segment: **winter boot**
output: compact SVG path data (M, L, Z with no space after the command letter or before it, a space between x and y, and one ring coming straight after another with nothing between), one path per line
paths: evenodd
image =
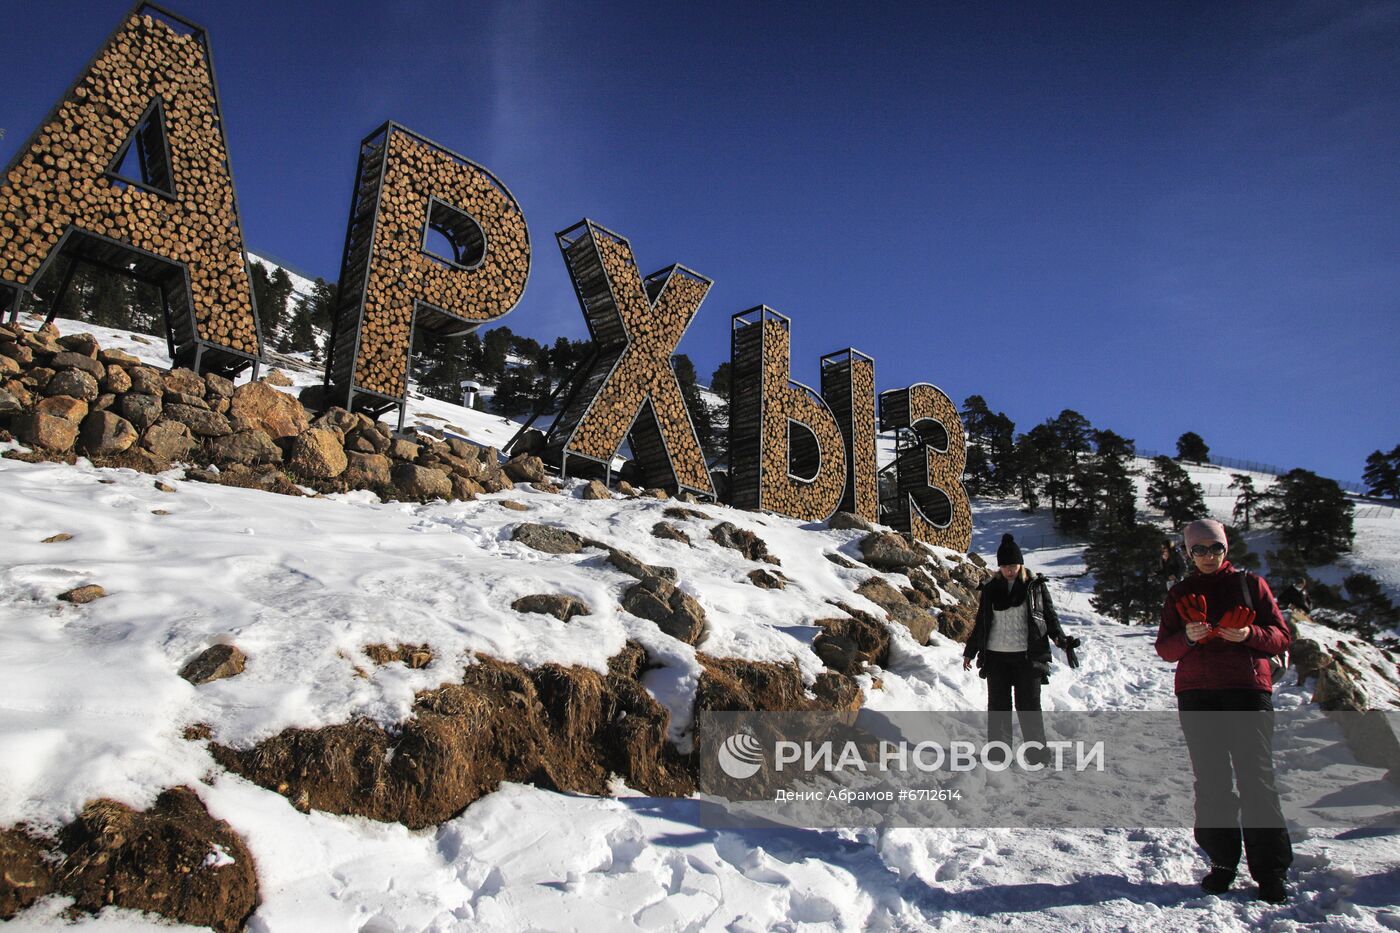
M1284 875L1271 875L1258 880L1257 899L1273 904L1284 904L1290 899L1290 893Z
M1236 869L1217 865L1213 865L1210 871L1201 881L1201 887L1207 894L1218 895L1225 893L1231 887L1236 876Z

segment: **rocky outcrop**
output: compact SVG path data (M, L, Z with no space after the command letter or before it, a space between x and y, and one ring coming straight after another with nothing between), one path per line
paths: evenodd
M246 664L246 657L236 646L228 644L216 644L206 649L190 661L181 669L179 676L195 686L238 675L244 671Z

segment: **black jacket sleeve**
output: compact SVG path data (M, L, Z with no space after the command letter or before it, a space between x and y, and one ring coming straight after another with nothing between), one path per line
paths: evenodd
M1053 604L1046 579L1041 575L1036 582L1039 588L1048 635L1052 643L1057 644L1064 640L1065 635L1059 621L1057 612Z
M990 623L990 603L985 584L978 592L978 604L974 627L964 648L964 658L970 660L975 658L985 643Z

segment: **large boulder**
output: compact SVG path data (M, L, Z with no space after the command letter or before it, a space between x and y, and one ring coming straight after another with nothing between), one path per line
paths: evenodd
M293 442L288 463L295 470L305 476L322 479L334 478L342 474L346 469L348 462L339 437L334 431L324 428L311 428L298 435Z
M186 460L194 449L198 446L198 442L186 425L177 421L160 421L147 428L142 437L141 445L160 461Z
M144 430L157 421L163 410L163 404L159 396L138 393L133 391L121 396L116 406L119 413L128 419L139 430Z
M6 388L0 388L0 417L8 417L20 413L25 407L20 398L15 394Z
M82 333L71 335L63 336L58 339L58 345L65 350L96 359L100 350L98 342L94 335L87 333Z
M533 523L523 523L515 527L511 539L533 549L552 554L564 554L577 553L583 547L583 539L569 530Z
M377 487L389 484L391 480L391 460L381 454L348 451L346 455L347 459L347 467L342 476L348 485L355 488Z
M405 495L411 498L426 500L433 499L451 499L453 491L452 484L447 473L441 470L420 466L410 463L397 463L392 467L391 476L393 484Z
M165 394L165 384L159 372L152 368L142 365L128 366L128 375L132 383L131 391L160 398Z
M35 411L16 419L15 433L21 442L32 447L39 447L52 452L62 453L72 449L78 434L78 425L67 419L39 411Z
M937 619L931 614L911 604L906 596L881 577L873 576L856 589L856 593L868 599L885 610L891 620L903 625L910 633L918 645L927 644L930 635L937 630Z
M538 456L528 455L519 455L508 461L503 468L506 475L516 482L529 482L537 484L544 482L546 478L546 473L544 463Z
M224 463L239 463L248 465L277 463L282 461L283 455L282 451L263 431L254 429L237 431L231 434L210 439L206 445L210 454L216 461Z
M892 532L873 532L861 539L859 546L865 563L880 570L891 571L901 571L906 568L920 565L925 562L925 555L913 547L902 535Z
M97 379L87 372L76 369L67 369L56 372L44 385L44 394L50 396L65 395L91 402L97 398L100 393L100 388Z
M75 369L86 373L98 381L106 376L106 367L91 356L70 351L54 354L48 365L55 370Z
M843 511L836 511L828 521L828 528L841 530L852 529L867 531L874 531L875 527L873 523L854 513Z
M659 577L649 577L630 587L623 596L622 608L632 614L656 623L663 632L690 645L697 645L705 635L706 616L703 608L695 599L672 583Z
M587 500L612 500L612 495L605 484L598 480L594 479L589 481L583 488L580 494L580 498Z
M279 391L262 380L245 384L235 388L229 410L231 415L240 415L255 423L274 440L298 436L310 426L310 420L304 407L296 398Z
M80 399L65 395L48 396L41 400L35 408L38 412L62 418L75 423L79 423L87 416L90 404Z
M166 404L163 408L162 418L167 421L179 422L187 427L192 434L201 437L218 437L232 433L232 427L225 416L207 409L181 404Z
M203 378L192 370L184 367L173 369L164 376L164 383L167 391L204 398L206 390L206 384Z
M79 442L85 452L94 456L110 456L126 451L136 443L139 433L129 421L108 411L92 412L81 422Z

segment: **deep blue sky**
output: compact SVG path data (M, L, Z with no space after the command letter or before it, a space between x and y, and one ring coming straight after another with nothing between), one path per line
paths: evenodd
M880 389L929 380L959 401L978 392L1025 430L1067 406L1156 450L1170 451L1181 431L1202 433L1214 452L1358 479L1367 452L1400 442L1400 5L1355 3L698 4L378 3L265 3L171 0L170 7L210 29L248 245L313 275L336 276L359 138L390 117L493 169L524 206L536 252L524 300L502 323L539 338L586 333L552 235L586 215L630 237L645 272L680 261L716 281L682 346L704 377L728 355L729 315L763 302L794 318L794 378L815 385L818 355L852 345L875 356ZM129 6L106 0L0 1L0 58L7 67L0 98L0 161L7 162Z

